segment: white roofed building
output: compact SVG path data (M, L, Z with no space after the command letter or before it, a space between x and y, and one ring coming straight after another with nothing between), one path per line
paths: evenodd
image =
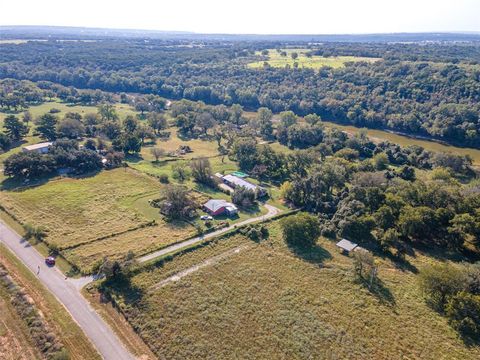
M53 145L53 143L51 142L44 142L42 143L34 144L32 145L24 146L22 150L25 152L31 152L33 151L42 154L48 153L49 149L49 147Z

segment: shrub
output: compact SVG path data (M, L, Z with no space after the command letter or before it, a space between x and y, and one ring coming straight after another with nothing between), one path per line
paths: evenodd
M446 314L449 319L451 325L464 336L469 337L477 341L480 340L480 295L475 295L462 291L450 298L446 306L445 311Z
M169 182L169 178L167 174L162 174L158 176L159 182L163 184L168 184Z

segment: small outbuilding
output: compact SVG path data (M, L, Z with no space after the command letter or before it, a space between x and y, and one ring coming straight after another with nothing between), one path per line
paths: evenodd
M212 199L203 204L203 209L208 213L213 216L223 215L224 214L228 216L235 216L238 212L238 208L233 204L222 199Z
M42 142L44 143L40 143L32 145L24 146L22 150L25 152L36 152L42 154L48 153L50 145L51 147L53 143L51 142Z
M336 244L337 248L338 246L344 254L348 254L352 251L354 251L357 247L358 249L358 244L352 242L346 239L342 239Z

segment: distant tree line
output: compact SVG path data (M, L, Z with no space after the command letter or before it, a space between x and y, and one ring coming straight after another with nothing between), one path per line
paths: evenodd
M380 56L383 60L370 63L363 62L351 63L340 69L322 68L318 71L307 69L289 69L266 68L262 70L250 69L244 64L259 58L251 54L261 45L239 44L232 46L209 45L193 49L165 47L158 43L143 46L137 42L117 42L103 43L33 43L3 46L0 56L0 78L28 79L34 81L48 81L77 88L101 89L105 91L147 93L175 99L185 98L210 104L238 104L249 109L267 108L274 112L291 111L298 115L317 114L327 119L373 128L386 128L418 135L437 137L446 141L480 148L479 108L480 90L480 69L470 64L478 53L478 45L431 45L427 46L394 44L330 44L310 51L324 56L345 55Z

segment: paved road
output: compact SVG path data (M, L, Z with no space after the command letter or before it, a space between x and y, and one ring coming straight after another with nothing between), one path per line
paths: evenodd
M271 205L267 204L263 204L266 208L268 210L267 214L255 218L251 218L222 229L200 236L175 244L164 248L154 252L141 257L137 260L140 262L145 262L181 249L185 247L193 245L201 242L209 238L215 237L233 229L237 227L258 221L267 219L277 215L280 211L279 209Z
M40 280L57 298L66 308L95 346L104 359L109 360L132 360L136 358L130 353L111 329L102 319L88 303L81 294L80 290L82 286L89 282L92 278L72 279L65 279L64 275L56 268L50 268L45 265L43 257L16 233L0 221L0 241L8 247L33 273L37 273L38 266L40 266L40 272L38 276Z

